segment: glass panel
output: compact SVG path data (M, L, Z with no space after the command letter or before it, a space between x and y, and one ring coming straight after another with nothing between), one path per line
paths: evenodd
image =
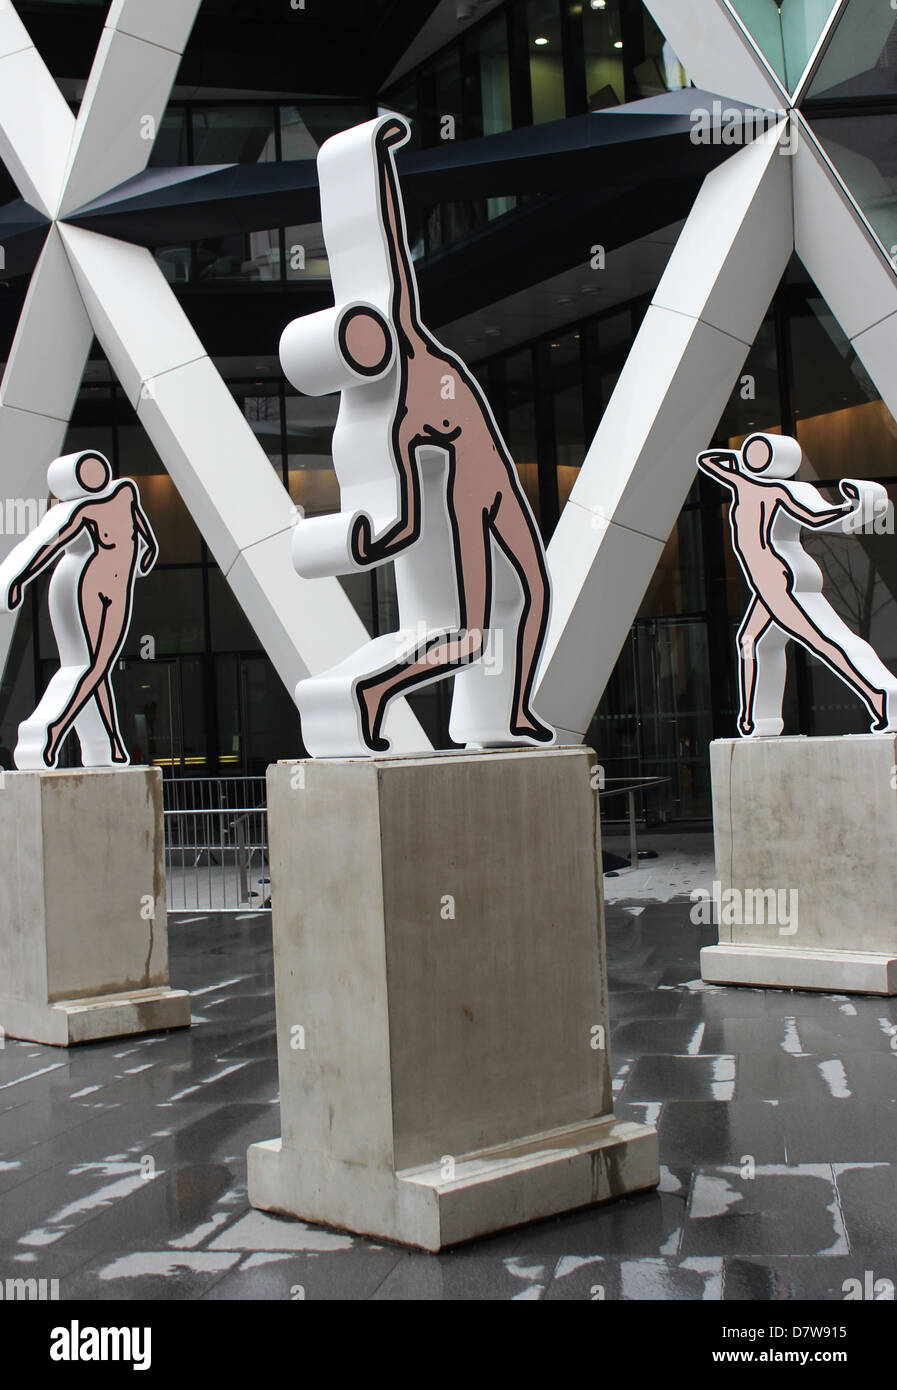
M280 239L277 229L203 240L195 245L190 278L205 280L271 281L280 279Z
M282 478L281 410L279 384L258 380L253 382L228 382L228 387L248 422L257 440L269 457L278 477Z
M178 663L173 661L149 661L131 660L120 663L114 677L114 688L122 733L133 763L159 765L166 769L183 765L184 747ZM188 679L202 680L199 663L191 663Z
M328 258L323 236L323 229L320 223L289 226L285 230L286 260L286 279L291 280L328 280L330 275Z
M893 95L897 92L897 15L891 5L879 0L851 0L838 24L808 91L808 98L836 99Z
M209 566L208 575L211 644L214 651L241 652L252 652L260 650L261 644L232 591L227 581L216 566Z
M499 365L504 391L499 388L495 395L499 401L504 397L501 423L503 435L515 464L525 492L538 522L540 516L538 477L538 459L534 397L535 393L532 353L529 349L505 357Z
M196 525L142 426L136 424L117 427L119 475L132 477L140 489L142 502L158 540L160 549L159 563L166 564L200 561L201 557L201 537Z
M314 158L321 144L333 134L361 123L370 118L371 110L362 103L317 103L308 102L301 106L285 105L280 109L280 123L282 160Z
M205 636L201 569L166 569L157 567L147 576L138 578L135 584L132 622L124 649L125 655L140 659L141 649L148 650L144 638L152 638L157 656L185 652L199 652L205 649Z
M153 252L155 259L167 281L171 284L178 284L185 283L192 278L193 258L192 247L188 244L184 245L157 247Z
M255 106L196 107L192 113L193 143L193 162L197 165L253 162L268 162L276 160L275 107L266 105Z
M639 611L639 617L644 618L702 612L706 606L702 525L703 513L700 505L683 508L663 552Z
M149 167L172 167L188 164L187 122L185 109L171 106L165 113L160 124L149 162Z
M339 490L332 462L331 443L340 399L336 395L318 398L306 397L288 393L286 397L286 418L289 491L292 499L302 507L308 516L338 511L340 506Z
M893 115L865 115L848 118L814 118L812 124L815 134L889 254L897 253L897 163L895 159L895 131Z
M794 91L814 49L837 5L836 0L769 0L731 0L733 6L769 63L789 91Z
M763 323L747 358L716 432L715 439L732 447L739 447L747 435L755 431L780 432L780 411L778 365L774 320L770 314Z
M836 479L846 476L878 478L897 476L897 426L828 307L809 283L803 291L796 290L790 322L794 385L794 412L797 422L797 434L806 455L800 475L809 479Z
M626 100L623 69L623 47L619 0L606 0L600 4L583 6L582 13L583 17L587 102L589 110L597 110L622 103Z
M770 65L783 83L787 86L787 80L781 18L776 0L731 0L732 5Z
M644 8L643 15L643 35L645 59L633 67L631 77L637 96L644 98L688 87L690 82L687 74L671 45L665 38L651 15Z
M300 754L302 750L298 712L284 686L267 657L241 659L241 700L244 765L249 776L263 775L269 764L280 758Z
M526 12L530 58L530 73L534 124L562 119L566 116L561 26L558 0L527 0Z
M552 340L549 350L549 386L554 395L554 431L557 465L559 505L563 509L585 456L585 439L581 357L580 349L581 333L577 331Z
M469 36L466 45L466 54L476 98L471 100L471 105L480 114L471 124L468 136L489 135L512 129L509 63L507 45L507 30L503 17L499 21L486 25Z
M448 138L464 138L463 121L463 105L460 51L456 45L429 63L420 75L420 92L421 98L420 119L422 144L432 146Z

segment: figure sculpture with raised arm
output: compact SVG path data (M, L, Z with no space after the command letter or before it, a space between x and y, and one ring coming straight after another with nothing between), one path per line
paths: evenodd
M299 519L293 534L293 565L304 578L352 573L395 562L399 631L378 637L323 675L301 681L295 689L305 746L313 756L337 756L386 751L390 745L384 726L393 697L455 675L450 733L467 746L548 745L555 734L533 711L533 692L549 619L550 591L541 538L509 452L478 382L462 361L423 326L394 157L410 136L406 119L389 114L331 137L320 149L318 159L323 225L336 307L291 322L280 341L281 363L290 382L305 394L342 393L331 449L342 501L339 514Z
M48 604L61 662L35 712L19 726L14 762L19 770L55 769L65 736L74 728L80 741L83 767L125 766L131 762L119 726L111 674L124 644L130 624L136 576L150 573L158 554L158 544L143 509L136 484L128 479L114 480L108 460L96 451L82 451L55 460L47 471L49 490L59 501L49 509L40 524L0 563L0 610L12 612L20 606L26 586L53 565Z
M729 515L733 545L752 596L738 632L740 703L738 730L742 736L776 736L783 731L782 705L786 675L786 646L792 638L831 669L865 704L871 716L871 732L897 731L897 680L868 643L847 626L823 596L822 572L801 544L800 528L849 534L881 514L888 497L882 486L865 480L843 479L839 485L844 503L830 504L812 484L793 480L803 456L797 439L759 434L748 437L740 451L710 450L698 456L697 467L731 491Z

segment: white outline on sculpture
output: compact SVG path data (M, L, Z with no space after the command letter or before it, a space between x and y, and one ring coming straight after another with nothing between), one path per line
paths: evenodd
M20 724L14 758L18 770L55 769L67 734L74 728L80 741L83 767L127 766L130 761L119 724L111 676L129 631L136 578L149 574L158 557L158 544L140 502L139 489L131 479L114 480L108 460L96 450L84 450L56 459L47 470L49 491L60 499L37 526L0 564L0 608L9 613L20 607L26 587L53 566L47 602L61 663L32 715Z
M333 281L335 308L293 320L281 338L281 364L294 387L312 395L340 390L341 402L332 447L343 509L334 515L298 520L291 545L295 567L305 577L359 572L394 560L399 629L371 640L335 669L302 681L295 688L305 745L314 756L348 756L390 749L380 729L390 700L453 674L457 676L450 731L467 746L547 745L555 735L535 714L530 703L550 610L550 590L541 538L509 452L478 382L458 356L444 347L423 324L394 155L410 138L410 125L402 116L385 115L329 138L318 153L323 229ZM498 637L507 660L490 681L467 682Z
M845 502L830 504L811 483L793 481L803 457L798 440L757 433L747 439L740 450L710 450L698 455L697 467L731 492L729 519L732 544L752 596L737 635L740 701L738 732L745 737L780 735L783 730L782 707L786 675L786 646L792 638L821 661L863 701L871 717L871 732L897 732L897 680L866 641L850 630L824 597L822 571L801 546L801 528L847 534L858 525L867 524L887 505L887 492L881 485L867 480L844 479L838 484Z

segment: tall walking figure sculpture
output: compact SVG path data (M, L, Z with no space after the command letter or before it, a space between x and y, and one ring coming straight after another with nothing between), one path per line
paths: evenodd
M294 566L304 578L353 573L394 561L400 629L375 639L330 671L300 682L295 690L305 745L314 756L344 756L388 750L384 724L392 698L453 674L455 678L450 729L453 740L472 746L551 744L555 734L533 710L532 695L549 620L549 580L541 538L510 455L479 384L463 362L423 326L394 155L410 136L407 120L389 114L329 138L317 155L324 231L336 307L291 322L280 340L281 363L288 380L307 395L342 392L332 451L341 497L341 512L297 521L292 548Z
M135 579L150 572L158 555L158 544L140 502L138 487L129 479L114 481L108 460L96 451L83 451L54 460L47 473L50 492L59 499L31 534L16 546L0 566L0 609L11 612L20 606L26 586L55 564L49 587L49 610L61 662L35 712L19 726L14 762L19 770L55 769L63 742L72 728L77 731L84 767L124 766L130 761L119 725L111 675L126 638L131 619Z
M871 732L897 731L897 680L868 643L848 628L824 597L821 570L802 547L800 536L802 526L820 532L850 532L874 520L888 504L885 488L865 480L844 479L838 484L845 502L832 505L810 483L793 481L803 454L797 439L759 434L748 437L740 451L710 450L698 456L698 468L730 490L732 497L729 514L733 545L752 596L738 633L740 700L738 730L743 737L781 735L787 642L792 638L817 657L859 696L871 713Z

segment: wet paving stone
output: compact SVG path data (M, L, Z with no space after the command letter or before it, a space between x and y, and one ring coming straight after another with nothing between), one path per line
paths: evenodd
M194 914L170 924L172 983L193 990L195 1026L187 1031L99 1043L67 1051L8 1040L0 1055L0 1274L60 1280L60 1299L343 1300L842 1300L854 1282L897 1280L897 1000L707 986L699 979L698 952L712 937L690 922L688 898L661 903L618 901L608 908L607 947L617 1116L658 1126L662 1169L660 1189L512 1230L436 1257L252 1211L246 1194L246 1147L280 1133L270 925L266 916L243 918Z

